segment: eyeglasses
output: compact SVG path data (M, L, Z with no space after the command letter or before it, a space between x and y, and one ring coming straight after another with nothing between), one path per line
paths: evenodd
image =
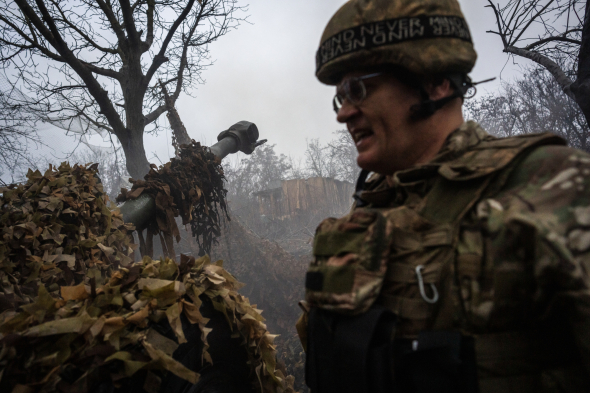
M337 86L337 93L333 99L333 108L337 115L343 104L345 99L354 105L359 105L363 102L367 95L366 87L363 81L367 79L382 75L382 73L375 73L362 76L348 78L341 83L341 84Z

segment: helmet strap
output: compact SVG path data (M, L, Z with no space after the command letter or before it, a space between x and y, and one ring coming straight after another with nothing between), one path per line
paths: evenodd
M456 98L463 98L466 93L473 85L469 76L462 74L449 74L444 77L449 80L454 89L454 92L448 96L438 100L431 100L429 95L426 91L424 87L420 84L419 91L422 98L422 102L411 107L411 118L414 120L423 120L429 118L437 111Z

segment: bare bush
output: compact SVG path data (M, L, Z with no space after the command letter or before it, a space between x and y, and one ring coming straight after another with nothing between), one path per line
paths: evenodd
M511 56L529 59L547 70L555 79L559 87L580 106L587 123L590 119L590 11L586 1L576 0L503 0L497 3L488 0L488 6L493 10L497 29L489 32L498 35L503 45L503 51Z
M536 67L527 70L522 77L511 83L503 83L500 91L486 95L474 101L467 101L465 106L466 116L477 121L488 131L498 136L503 137L548 131L561 136L568 141L571 146L590 151L589 128L581 109L569 96L565 94L556 80L544 68Z
M22 172L29 166L35 166L34 160L29 153L29 148L31 144L39 145L41 142L36 130L36 123L33 117L21 110L19 103L13 96L13 91L8 84L4 83L4 79L0 76L0 176L10 182L16 182L21 180L25 177Z

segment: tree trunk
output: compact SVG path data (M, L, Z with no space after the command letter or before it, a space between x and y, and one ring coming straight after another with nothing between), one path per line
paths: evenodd
M582 43L580 47L580 51L578 57L578 73L576 81L571 85L571 90L575 96L575 99L583 112L588 123L590 126L590 7L587 2L585 13L585 16L582 34Z
M179 150L181 145L187 145L191 143L191 138L190 138L186 129L182 122L178 113L175 108L175 102L169 95L165 85L160 82L161 87L167 111L167 117L173 133L172 143L174 147L176 156L180 155L179 154Z
M126 159L126 166L130 176L134 179L142 179L150 171L149 163L146 157L143 140L144 130L142 126L140 129L132 130L127 130L126 136L117 136L121 142Z
M149 163L146 157L143 141L145 126L145 118L143 114L143 103L145 96L147 85L144 80L144 76L141 67L141 52L139 47L131 45L126 51L126 62L123 73L125 77L121 82L122 91L124 99L126 128L123 138L118 135L125 153L128 172L135 179L142 179L149 171Z

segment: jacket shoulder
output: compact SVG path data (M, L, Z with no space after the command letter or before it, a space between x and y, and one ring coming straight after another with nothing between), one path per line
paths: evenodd
M450 180L470 180L491 174L506 167L516 159L526 153L543 146L552 146L563 147L566 143L563 139L555 135L548 133L530 134L506 138L487 138L474 146L471 147L460 156L441 165L439 172L442 176Z
M528 183L531 186L535 184L539 187L550 187L545 183L556 176L560 175L557 179L563 178L565 179L577 175L578 182L583 178L583 183L587 183L589 178L590 170L590 154L580 150L565 146L553 145L545 145L535 149L522 160L514 169L506 184L505 189L510 189L522 184Z

